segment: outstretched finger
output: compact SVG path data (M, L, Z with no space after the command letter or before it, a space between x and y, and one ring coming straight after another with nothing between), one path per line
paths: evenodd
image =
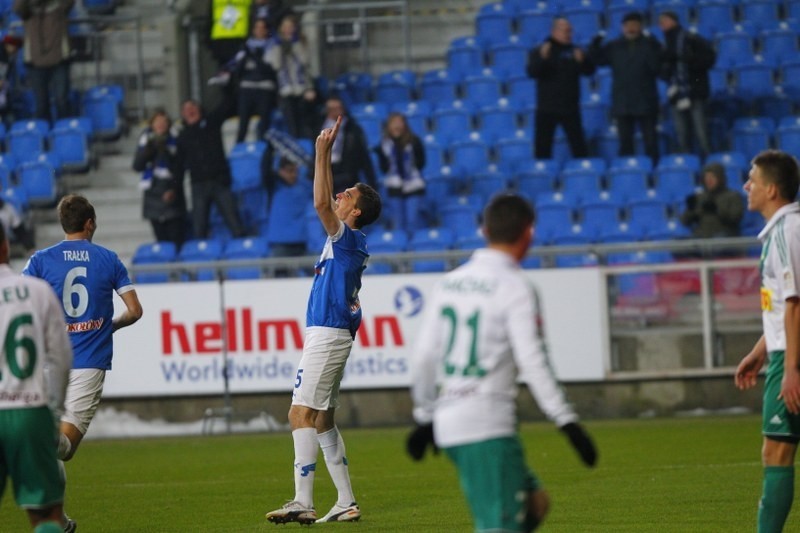
M338 133L340 126L342 122L342 117L343 116L339 115L335 124L332 129L332 137L335 138Z

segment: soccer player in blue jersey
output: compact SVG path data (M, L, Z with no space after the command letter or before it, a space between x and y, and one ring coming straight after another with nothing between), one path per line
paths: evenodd
M295 451L294 471L295 498L279 509L266 514L267 519L274 523L298 522L302 524L317 522L342 522L359 520L361 512L355 500L350 481L344 443L334 421L340 383L362 315L358 294L361 287L361 276L368 259L365 236L360 229L376 220L381 212L381 198L371 186L359 183L333 197L331 154L341 123L340 116L335 125L322 131L316 141L314 205L328 236L321 255L315 266L315 274L307 310L307 326L303 352L298 368L289 416ZM320 447L338 494L337 502L325 516L318 521L313 503L313 484L317 458Z
M71 459L86 432L99 404L106 371L110 370L113 352L112 337L113 332L136 322L142 315L142 308L125 267L115 253L91 242L97 227L95 211L87 199L79 195L67 195L58 204L57 211L65 236L64 240L53 246L35 253L23 270L23 274L43 279L49 283L62 303L66 326L74 353L74 361L69 380L58 448L59 457L63 462ZM114 318L113 295L116 291L127 308L122 314Z

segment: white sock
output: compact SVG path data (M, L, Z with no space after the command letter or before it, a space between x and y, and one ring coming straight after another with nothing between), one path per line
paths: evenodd
M59 436L58 446L57 450L58 458L63 461L67 457L70 452L72 448L72 443L62 432Z
M356 501L352 489L351 482L349 476L348 462L345 453L345 445L336 425L334 428L326 432L317 435L318 440L324 456L327 468L338 491L338 496L337 505L344 507L348 507Z
M313 508L313 486L316 463L319 448L319 444L316 437L316 430L313 428L300 428L292 432L295 454L294 467L295 493L294 500L299 502L309 508Z

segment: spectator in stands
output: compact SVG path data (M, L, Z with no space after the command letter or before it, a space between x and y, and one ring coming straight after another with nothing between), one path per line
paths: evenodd
M378 157L380 170L384 175L384 186L388 194L392 225L393 229L401 229L412 232L419 228L420 206L425 190L425 182L422 175L422 170L425 165L425 152L422 142L409 127L406 117L399 113L392 113L386 120L381 144L374 149Z
M24 103L22 99L20 74L17 67L19 49L22 45L22 39L13 35L6 35L2 41L3 45L0 49L0 115L4 124L8 127L16 120L24 118Z
M281 21L278 29L275 45L271 47L268 53L268 60L277 73L280 106L289 134L298 138L309 138L313 136L312 126L309 121L314 115L314 105L316 97L309 69L309 62L308 51L304 40L297 32L298 27L295 15L287 15Z
M270 36L275 36L282 20L288 15L295 16L295 13L290 6L285 6L282 0L253 0L250 10L250 22L260 19L266 20Z
M677 14L672 11L664 11L659 16L658 22L666 41L662 76L669 84L668 94L680 150L684 153L691 153L690 129L692 126L703 157L711 152L705 112L706 102L710 94L709 78L708 73L715 63L716 55L711 43L699 35L685 30L680 24Z
M298 180L299 170L297 163L283 156L279 159L277 171L273 165L273 150L267 149L262 162L262 172L269 195L269 212L267 237L271 257L293 257L306 255L307 230L305 220L306 208L309 204L312 192L306 180ZM288 275L286 271L276 271L276 275L281 276Z
M567 137L573 157L584 158L589 156L579 107L580 97L580 76L592 75L596 68L583 51L572 43L572 26L565 17L558 17L553 20L550 37L541 45L530 52L528 60L528 75L537 80L537 105L535 121L535 158L540 159L551 159L553 140L557 126L561 125Z
M271 115L276 103L277 79L276 71L268 60L269 49L274 45L268 38L267 22L263 19L259 19L254 22L251 36L229 64L226 69L232 73L232 77L238 85L237 108L239 123L237 138L237 142L243 142L247 136L250 119L253 115L259 115L259 120L257 127L256 138L262 140L264 134L269 127L271 120Z
M243 46L248 36L248 32L251 26L250 12L252 0L210 0L209 7L210 32L208 45L211 52L220 67L226 65Z
M0 221L11 244L19 244L24 247L26 255L31 256L35 250L34 232L28 221L24 218L13 204L0 197Z
M320 129L332 128L336 124L337 117L342 116L341 128L333 144L331 153L333 180L333 190L334 194L341 192L359 182L360 175L363 174L367 184L374 188L376 187L376 180L374 168L370 156L364 131L348 113L343 101L337 97L330 97L325 104L325 115Z
M643 20L641 13L631 11L623 17L621 37L604 44L602 35L595 37L590 48L590 56L596 65L610 65L612 72L612 100L611 111L616 121L619 135L619 156L634 155L634 125L638 123L643 137L645 153L656 163L659 155L656 132L658 108L657 78L661 72L662 50L660 43L654 38L642 32Z
M690 195L686 199L686 210L681 216L681 222L692 231L692 236L696 238L732 237L740 235L740 226L744 213L744 204L742 195L738 192L727 187L727 180L724 167L716 162L706 166L703 170L703 191Z
M177 167L177 139L170 130L171 122L166 112L158 109L152 116L147 127L141 134L133 162L133 169L143 173L140 185L144 192L143 203L143 217L151 222L156 241L173 242L178 250L185 240L186 220L187 211L180 171Z
M181 111L183 126L177 137L176 168L180 178L185 170L189 170L191 176L193 229L195 238L207 238L209 234L209 221L211 202L215 203L229 230L234 238L244 237L245 233L239 215L236 200L231 189L231 174L224 148L221 129L228 111L226 102L213 111L205 115L199 103L193 100L187 100L182 105Z
M35 94L37 118L54 121L58 118L69 116L69 102L70 76L69 67L70 51L68 31L68 15L76 0L15 0L13 7L24 23L24 44L23 48L25 62L28 67L28 78ZM51 117L50 101L54 100L56 116Z

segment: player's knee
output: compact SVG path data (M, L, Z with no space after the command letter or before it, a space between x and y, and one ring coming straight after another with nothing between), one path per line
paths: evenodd
M292 430L303 428L315 428L316 424L317 412L309 407L294 405L289 410L288 418Z
M765 438L762 447L762 464L765 466L789 466L793 465L797 448L797 443L787 440L778 440L770 438Z

